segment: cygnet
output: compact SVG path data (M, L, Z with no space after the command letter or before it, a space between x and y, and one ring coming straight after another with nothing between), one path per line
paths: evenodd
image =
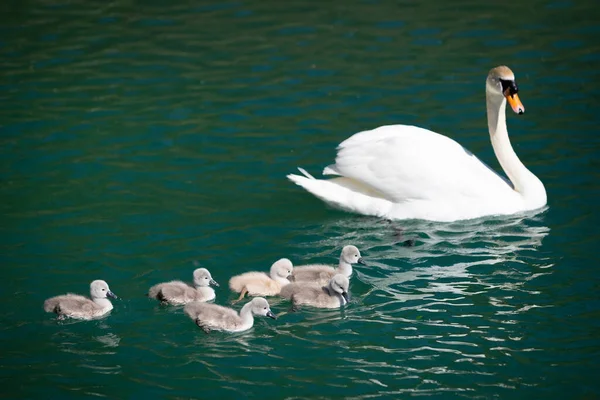
M349 278L353 273L352 265L357 263L366 265L362 258L359 249L351 244L343 247L339 260L339 264L337 268L328 265L320 264L315 264L295 267L292 276L292 281L297 282L312 282L322 286L327 285L334 275L341 274Z
M262 272L248 272L232 277L229 282L229 286L232 291L241 293L239 298L232 303L235 303L243 299L246 294L253 296L274 296L280 293L281 288L290 283L288 277L292 274L293 268L292 262L288 258L283 258L272 264L269 275Z
M168 304L175 305L182 305L194 301L208 301L212 300L216 297L214 289L209 285L219 286L217 282L213 280L209 271L204 268L198 268L193 273L193 281L194 287L181 281L173 281L161 283L153 286L149 289L148 297L154 298Z
M322 286L312 283L303 282L293 283L283 288L280 294L283 297L291 300L294 311L299 305L306 305L321 308L338 308L348 303L348 295L349 281L347 277L341 274L336 274L330 281L327 286Z
M271 310L267 300L261 297L255 297L243 306L239 314L233 309L211 303L195 302L188 303L184 308L184 312L207 334L212 330L218 330L230 332L239 332L252 328L254 321L254 315L261 316L267 316L276 320L276 317Z
M90 298L75 294L69 293L57 296L47 299L44 303L44 310L47 312L53 312L57 314L59 319L64 319L68 317L76 319L88 320L103 316L112 310L113 306L108 297L117 298L115 294L111 292L107 283L102 280L96 280L90 283Z

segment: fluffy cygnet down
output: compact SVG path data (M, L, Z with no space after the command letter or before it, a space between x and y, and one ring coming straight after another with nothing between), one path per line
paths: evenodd
M102 280L96 280L90 283L90 298L75 294L70 293L53 297L44 301L44 310L47 312L55 312L60 320L68 317L76 319L88 320L103 316L114 308L108 297L117 298L115 294L111 292L107 283Z
M216 297L215 292L209 285L219 286L217 282L213 280L209 271L204 268L198 268L193 273L193 287L181 281L173 281L161 283L153 286L149 289L148 297L154 298L168 304L175 305L182 305L194 301L208 301L212 300Z
M255 297L243 306L239 314L233 309L211 303L197 302L197 301L189 303L184 307L184 311L204 332L208 333L212 330L218 330L230 332L240 332L251 328L254 323L254 315L261 316L267 316L276 320L276 316L272 312L266 299L259 297Z
M338 308L348 303L348 297L349 281L347 277L342 274L335 274L326 287L317 284L305 282L292 283L283 288L280 294L283 297L291 300L293 310L295 310L301 305L306 305L321 308Z
M353 273L352 265L357 263L365 265L358 248L352 245L348 245L343 247L339 260L339 264L337 268L328 265L318 264L299 266L295 267L292 274L292 281L297 282L312 282L323 286L327 285L334 275L341 274L349 278Z
M280 293L281 288L290 283L288 277L292 274L293 268L292 262L288 258L283 258L272 264L269 275L262 272L248 272L232 277L229 282L229 286L232 291L241 293L239 298L232 303L235 303L243 299L246 294L253 296L274 296Z

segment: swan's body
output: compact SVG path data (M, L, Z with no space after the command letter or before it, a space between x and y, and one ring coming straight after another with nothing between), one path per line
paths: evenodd
M232 277L229 282L229 286L232 291L240 293L240 297L236 301L242 300L246 293L252 296L273 296L278 295L282 287L290 283L288 277L292 274L293 266L290 260L284 257L272 264L269 275L261 272L248 272Z
M60 320L67 317L76 319L89 320L103 316L112 310L113 306L108 297L116 298L116 295L110 291L108 284L102 280L94 280L90 286L90 291L91 299L80 295L69 293L47 299L44 303L44 310L47 312L53 312L57 314Z
M348 295L349 281L347 277L342 274L337 274L332 277L326 286L305 282L293 283L284 287L281 291L280 296L291 300L294 308L302 305L306 305L319 308L338 308L348 303Z
M239 332L252 328L254 321L253 315L267 316L271 318L276 319L275 315L271 311L268 303L266 299L260 297L256 297L246 304L242 308L239 314L233 309L210 303L198 302L192 302L187 304L184 308L184 312L201 328L208 334L211 330L219 330L231 332Z
M194 286L191 286L181 281L174 281L161 283L153 286L149 289L148 297L154 298L168 304L175 305L182 305L194 301L208 301L212 300L216 297L215 292L209 285L220 286L213 280L209 271L204 268L198 268L193 272Z
M317 180L300 168L304 176L288 174L288 178L332 206L353 212L395 219L420 219L440 221L448 221L477 218L482 216L510 214L541 208L546 204L546 193L542 182L523 165L513 150L508 136L505 113L507 99L515 112L522 113L524 109L517 95L517 89L512 71L506 67L498 67L491 70L486 81L486 98L489 133L496 156L510 181L499 175L462 146L450 138L422 128L404 125L383 126L373 130L360 132L350 137L339 145L335 164L324 169L323 174L339 176L328 180Z
M342 250L337 268L328 265L320 264L314 264L294 267L292 275L294 282L311 282L322 286L327 285L334 275L341 274L348 278L352 275L353 270L351 265L357 263L364 264L359 249L352 245L346 245Z

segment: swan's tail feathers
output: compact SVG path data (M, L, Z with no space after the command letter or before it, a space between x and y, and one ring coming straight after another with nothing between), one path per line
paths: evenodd
M297 167L298 170L306 177L314 180L315 178L309 173L304 169L300 167Z
M293 174L288 174L287 177L289 180L300 186L304 188L310 192L310 191L306 186L306 182L313 181L317 181L314 177L301 167L297 167L297 168L304 176Z
M243 279L239 275L231 278L229 282L229 286L232 291L239 293L242 291L245 286L245 283Z
M45 299L44 306L44 310L47 312L55 312L60 302L59 298L57 297L53 297L46 300Z
M304 177L304 176L291 174L286 177L296 184L302 187L306 190L332 207L352 212L357 212L369 215L379 215L385 212L389 209L390 202L385 199L370 196L368 192L362 191L359 185L346 178L337 178L328 180L324 180Z
M286 177L297 185L302 187L332 207L361 214L378 216L387 215L392 205L391 201L372 188L348 178L320 179L308 178L304 176L291 174Z
M147 296L150 298L154 298L159 299L159 296L163 285L162 284L158 284L153 286L149 289Z
M324 175L334 175L341 176L341 173L337 170L336 165L333 165L333 164L324 168L324 169L322 173Z

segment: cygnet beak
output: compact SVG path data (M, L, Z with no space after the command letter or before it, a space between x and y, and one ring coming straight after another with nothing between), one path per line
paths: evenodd
M277 319L276 315L270 310L269 310L266 315L267 316L273 319Z
M365 261L364 261L362 257L359 257L358 261L357 262L362 265L366 265L365 266L367 265Z
M118 298L112 291L108 290L107 293L107 297L112 297L110 298L118 299Z
M211 279L210 278L209 284L217 287L221 286L215 281L216 280Z
M342 296L345 300L347 304L349 301L349 296L347 292L342 292Z

